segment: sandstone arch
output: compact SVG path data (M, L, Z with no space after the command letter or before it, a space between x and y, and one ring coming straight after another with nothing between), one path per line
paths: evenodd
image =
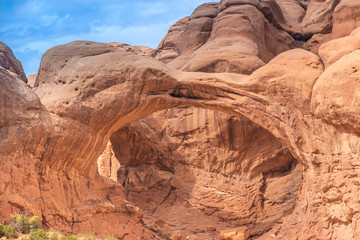
M53 48L44 55L38 76L39 86L36 91L42 102L24 85L16 87L28 92L36 103L36 107L31 107L29 127L37 121L41 127L36 133L32 127L28 132L31 136L24 139L17 149L24 149L18 156L23 160L35 163L30 169L33 181L40 186L36 190L41 201L35 204L25 198L27 190L19 191L21 196L13 201L7 200L14 195L3 195L3 208L8 208L10 212L29 210L38 215L43 216L43 223L50 226L55 223L63 226L63 230L69 231L69 224L72 231L80 230L93 225L98 219L87 219L88 225L79 226L73 212L77 215L84 216L86 212L100 211L99 217L113 212L116 205L107 206L98 199L92 199L92 193L74 197L79 188L95 189L105 195L109 190L102 189L104 182L98 176L95 163L111 133L130 122L143 118L159 110L175 107L193 106L218 110L246 117L268 130L281 141L285 143L297 158L304 161L292 130L295 122L298 126L301 122L295 114L291 120L284 118L284 113L290 111L287 107L279 105L275 107L268 98L253 92L239 89L246 76L226 74L215 75L196 73L184 73L169 68L153 59L119 51L109 45L87 42L75 42L70 44ZM15 75L3 79L4 84L20 84ZM27 107L28 101L16 107L21 111ZM3 92L10 96L19 96L14 92ZM96 207L86 205L90 199ZM252 89L251 85L243 84L245 89ZM10 104L16 108L15 101L6 101ZM277 108L276 116L270 112ZM105 228L98 233L112 230ZM57 186L59 190L51 190L53 186ZM120 188L115 188L120 197ZM10 87L2 89L9 91Z
M304 150L308 148L306 126L305 122L299 109L309 111L309 92L298 94L295 88L290 94L297 94L296 98L290 103L285 99L278 98L276 103L273 99L274 95L271 91L266 92L259 86L268 84L261 73L255 73L250 77L241 75L229 74L221 74L185 73L174 70L150 58L137 56L130 53L124 53L108 45L88 42L75 42L70 44L53 48L44 55L39 74L39 86L36 91L46 108L51 113L59 131L52 132L47 148L53 151L46 151L42 160L44 165L55 171L67 172L71 175L81 175L88 179L97 179L96 160L113 132L129 123L148 116L157 111L169 108L192 106L211 109L229 113L236 116L242 116L271 132L304 166L308 166L307 159ZM309 60L302 67L309 68L310 74L315 75L308 79L310 85L322 71L321 64L316 56L301 50L293 50L298 54L302 54ZM278 85L274 86L274 91L286 91L293 86L279 80ZM282 55L272 64L281 64L284 60L289 62L289 58ZM290 67L298 67L298 62L288 63ZM274 77L283 73L271 72ZM57 62L54 57L64 55ZM273 69L270 65L269 72ZM74 134L68 133L73 130Z
M299 236L304 239L314 238L314 233L320 237L339 236L345 230L355 237L359 215L357 211L358 203L352 199L349 192L356 188L359 137L351 131L357 131L357 125L353 128L337 129L338 122L322 120L324 112L315 102L321 97L322 87L339 64L357 68L357 63L350 63L344 58L339 59L340 63L331 65L321 79L316 81L323 72L323 66L318 56L303 50L292 50L279 55L262 68L248 76L233 74L184 73L170 68L150 58L122 52L110 45L88 42L74 42L50 50L44 55L38 76L39 86L35 91L41 100L26 86L16 74L1 68L1 142L1 159L3 163L4 180L1 186L2 194L0 200L2 218L6 218L11 212L26 210L41 216L45 225L58 227L64 231L84 231L92 229L100 234L115 233L109 222L131 222L131 228L123 226L115 231L118 236L127 237L143 236L150 238L152 233L143 229L139 221L139 213L124 199L121 186L100 178L96 170L96 161L112 132L129 123L149 115L156 111L169 108L191 106L213 109L244 117L267 130L289 149L295 158L301 162L304 168L304 178L297 205L292 214L286 217L276 233L278 239ZM340 108L335 110L347 117L355 112L351 109L342 113ZM311 219L312 214L319 214L319 218ZM24 173L26 178L16 179ZM350 69L343 68L344 74ZM328 176L325 180L318 176ZM330 132L334 138L327 137ZM104 222L100 227L97 222ZM34 193L30 198L28 192ZM270 236L264 234L263 239Z
M289 94L297 98L289 101L276 97L279 102L272 101L273 93L265 89L267 79L263 79L262 74L248 76L228 74L185 73L170 68L148 57L140 57L133 54L119 51L106 44L83 42L75 42L70 44L53 48L44 55L39 74L39 80L40 84L36 91L46 108L58 117L76 122L87 128L93 135L94 140L89 140L96 148L103 149L111 133L133 121L146 117L159 110L176 107L192 106L213 109L244 117L269 131L285 145L302 164L307 165L306 159L301 152L312 146L307 141L307 127L300 110L304 109L309 112L309 100L311 89L299 96L295 96L297 89L284 82L280 82L274 85L274 91L284 91L283 87L294 91ZM314 70L310 74L316 73L320 75L322 68L317 56L302 50L293 50L305 55L310 60L302 67ZM78 152L78 157L82 159L91 159L91 164L73 163L81 168L92 166L98 154L92 155L94 151L85 148L84 152ZM314 82L315 76L301 84L306 86ZM49 156L47 160L54 164L53 156ZM54 57L65 55L59 61ZM260 84L264 84L264 89L260 89ZM280 62L285 58L279 55ZM92 54L92 50L99 51ZM275 72L271 74L281 74ZM295 66L295 62L291 66Z

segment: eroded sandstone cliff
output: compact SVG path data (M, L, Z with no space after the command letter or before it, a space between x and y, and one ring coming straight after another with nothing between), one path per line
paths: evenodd
M5 220L13 213L21 211L40 216L44 226L53 227L65 232L94 232L100 235L113 234L121 239L156 239L159 228L169 234L178 230L191 239L218 239L219 231L244 226L251 239L356 239L360 237L359 171L360 133L359 106L359 44L358 13L360 4L353 0L333 1L264 0L260 1L224 0L219 3L205 4L196 9L193 14L175 24L156 50L113 43L108 44L80 41L54 47L44 54L33 90L27 86L21 66L8 47L2 44L0 64L0 160L2 164L0 188L0 219ZM98 174L98 157L102 171L103 177ZM121 165L119 169L113 163L116 158ZM106 148L108 156L101 155Z

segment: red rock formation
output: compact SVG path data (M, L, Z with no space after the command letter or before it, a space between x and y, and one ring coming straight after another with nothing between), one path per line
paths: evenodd
M43 146L45 142L48 132L47 123L48 115L45 110L36 94L28 87L22 78L23 74L17 75L15 68L9 65L15 58L13 54L8 47L2 45L3 52L2 54L3 58L0 64L0 93L1 97L0 104L0 143L1 175L0 215L3 220L16 210L22 210L31 208L33 213L41 216L39 209L41 208L42 203L40 202L41 196L38 185L39 177L37 168L40 163L39 157L44 150Z
M13 73L17 75L20 79L26 83L27 81L27 79L25 73L24 74L22 66L20 62L20 61L16 59L11 49L7 46L4 43L0 42L0 65L6 70L8 70Z
M126 208L128 204L123 193L121 186L105 180L96 174L92 175L85 169L75 169L70 165L74 158L66 157L75 154L70 149L79 149L81 141L76 141L77 137L85 142L89 139L85 129L81 130L81 124L76 124L50 112L42 105L38 97L19 77L10 70L0 67L0 75L1 87L0 116L1 135L0 144L0 157L2 165L1 172L1 195L0 199L1 219L8 219L12 213L25 211L29 214L35 214L41 217L44 226L55 227L61 231L68 232L93 231L103 235L114 233L118 236L133 240L135 236L143 236L151 240L153 234L145 231L139 221L139 216L132 213ZM107 222L127 222L129 226L123 225L116 229ZM57 159L53 161L58 168L49 164L56 154ZM6 55L14 56L10 51Z
M279 30L270 23L263 12L265 12L270 16L274 15L273 8L267 8L266 3L260 6L260 2L226 1L222 1L220 4L216 3L205 4L197 8L189 18L183 19L170 28L169 33L160 44L157 50L156 58L168 63L169 66L188 71L219 72L232 72L249 74L266 63L277 54L283 51L288 50L294 46L294 40L285 32ZM194 39L190 42L186 39Z
M186 111L179 109L160 112L113 134L111 140L118 158L125 167L119 173L119 180L124 186L129 200L144 209L144 221L151 229L152 223L159 219L165 220L171 227L171 231L181 228L184 234L191 235L197 228L203 238L216 237L218 231L207 231L208 228L220 230L226 228L230 225L235 227L238 222L256 224L256 219L267 218L270 214L275 219L290 211L294 206L297 190L301 181L301 173L299 169L295 170L297 162L285 148L264 129L257 127L246 120L233 117L214 111L209 112L203 109L190 108ZM269 187L273 184L286 188L287 199L280 193L274 194L275 188ZM266 204L267 212L262 211L262 204ZM276 172L283 173L278 177ZM284 201L276 201L277 198Z
M154 50L154 49L148 47L142 46L132 46L128 44L112 42L109 42L111 43L107 43L111 46L113 46L122 51L126 52L130 52L134 53L138 55L145 56L149 56L153 54Z
M281 154L273 155L278 147L268 144L263 146L268 150L262 151L260 145L254 148L256 152L261 152L265 162L258 161L257 153L252 152L252 147L260 142L268 142L277 143L273 140L261 140L256 137L255 131L264 132L261 128L253 126L253 130L248 133L241 131L242 126L252 125L244 119L239 119L232 116L209 110L185 109L169 110L150 117L138 124L134 124L125 131L136 132L135 136L130 134L118 142L114 142L115 145L126 145L129 151L134 153L122 153L119 159L132 159L131 163L127 160L124 164L136 164L143 162L159 164L159 158L161 164L170 169L174 169L178 162L221 174L254 175L264 172L271 171L266 167L285 168L290 165L287 160L281 161ZM196 33L203 33L199 27L200 21L199 19L194 26L194 18L206 20L207 24L212 23L212 19L217 13L215 8L219 4L214 3L203 5L196 9L190 18L181 20L171 29L160 45L161 49L156 57L161 60L164 55L168 57L162 61L168 62L171 67L182 63L187 56L199 48L199 45L207 40L207 35L198 39ZM224 209L206 199L200 205L207 204L221 213ZM134 192L130 199L141 206L146 204L136 199L145 199ZM321 72L321 67L320 71L309 73L309 87ZM219 56L208 53L199 53L202 58L212 57L219 58ZM159 199L148 199L145 201L160 202L164 199L157 194L149 194L153 196L159 196ZM162 218L159 213L153 214L150 219ZM295 79L290 85L297 83L300 76L290 76ZM168 185L163 191L169 193L173 186ZM170 225L175 226L184 225L173 220ZM185 207L174 204L172 208L190 209ZM243 132L239 135L232 136L234 129L238 132ZM181 53L179 57L172 61L168 56L177 56ZM134 139L131 145L126 144L127 139ZM201 177L191 177L196 181L203 181ZM254 185L254 189L262 187L260 182ZM155 203L152 210L157 206L157 212L161 212L160 207ZM128 191L139 191L128 185ZM219 220L207 224L217 226ZM171 192L174 196L183 194L180 189L179 193ZM292 190L296 192L298 184L294 184ZM194 214L194 220L199 218L199 213ZM224 41L228 41L229 35L224 35ZM166 211L168 216L171 208L167 207ZM233 5L225 2L226 8ZM247 222L254 222L255 216ZM307 96L307 106L311 96ZM237 23L233 19L226 21ZM221 31L230 31L223 27ZM187 42L183 39L195 39ZM214 71L211 67L205 71ZM314 64L320 64L317 59ZM272 64L269 69L275 69ZM168 53L179 52L174 55ZM191 46L194 42L198 45ZM237 58L240 54L234 54ZM283 196L277 196L280 200ZM154 133L150 134L152 128ZM207 27L210 31L213 28ZM294 61L294 65L299 63ZM284 89L282 93L288 91ZM138 144L140 140L143 144ZM121 178L121 182L126 181ZM135 182L137 186L141 184ZM249 142L248 148L246 142ZM249 163L254 165L250 167Z
M28 76L27 80L28 80L27 82L30 87L33 88L38 86L37 78L37 74L32 74Z
M15 57L7 47L3 47L3 59L0 63L0 160L2 164L0 188L0 219L7 219L13 212L22 211L41 216L43 224L66 232L91 231L101 235L113 234L122 239L156 239L156 234L149 229L171 233L177 229L191 238L208 239L241 226L247 226L234 234L257 239L357 239L360 235L358 224L360 220L358 196L359 192L359 98L357 28L351 35L330 41L319 47L319 56L303 49L295 49L281 53L268 45L273 41L284 47L283 42L273 35L268 42L266 35L277 31L292 42L286 46L291 49L294 39L304 42L313 34L326 34L333 29L332 37L348 35L357 25L348 23L341 34L339 24L356 22L351 14L346 17L342 12L352 1L246 1L242 0L208 4L197 9L192 16L178 24L178 29L164 39L164 50L156 55L169 65L146 56L139 56L130 52L148 55L152 51L124 45L83 42L75 42L55 47L45 53L38 74L39 85L35 94L24 82L14 62ZM122 165L118 173L119 183L99 176L97 162L109 140L113 143L113 152ZM186 69L202 65L208 66L197 70L240 72L247 67L234 61L243 56L239 46L244 46L248 67L246 74L185 72L171 68ZM236 55L216 53L216 49L225 48L227 37ZM229 57L226 64L219 67L211 61L213 52L220 58ZM237 27L236 21L227 29L223 23L227 18L252 23ZM183 35L195 37L194 44L179 45ZM201 34L195 32L202 26L206 26ZM252 66L254 59L263 62ZM171 53L172 47L178 55ZM255 46L249 50L246 46Z
M333 16L334 25L333 28L333 39L338 38L346 36L352 32L355 29L360 26L360 22L358 17L360 13L360 8L359 3L355 0L348 0L344 1L334 0L334 6L337 6L332 10L334 11Z

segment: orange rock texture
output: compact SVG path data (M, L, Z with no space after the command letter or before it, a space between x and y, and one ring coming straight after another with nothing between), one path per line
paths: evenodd
M224 0L199 6L191 16L182 19L171 27L157 49L116 43L74 42L49 49L43 56L37 76L32 79L35 84L30 89L20 63L6 45L0 44L0 199L0 220L6 220L15 212L39 215L45 228L55 228L66 233L93 232L101 236L113 235L121 239L159 239L170 236L174 239L296 239L360 239L360 233L360 163L360 101L359 2L350 0L255 0Z

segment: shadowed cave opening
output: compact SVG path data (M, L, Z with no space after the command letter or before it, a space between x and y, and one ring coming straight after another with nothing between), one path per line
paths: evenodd
M302 167L287 149L268 131L243 118L239 118L217 111L192 107L164 110L124 127L113 133L105 150L98 160L98 173L121 183L128 201L139 207L143 213L144 225L156 232L160 229L170 235L174 230L180 230L184 236L197 237L201 239L217 239L219 231L247 225L250 235L254 239L268 230L294 209L298 192L302 181Z

